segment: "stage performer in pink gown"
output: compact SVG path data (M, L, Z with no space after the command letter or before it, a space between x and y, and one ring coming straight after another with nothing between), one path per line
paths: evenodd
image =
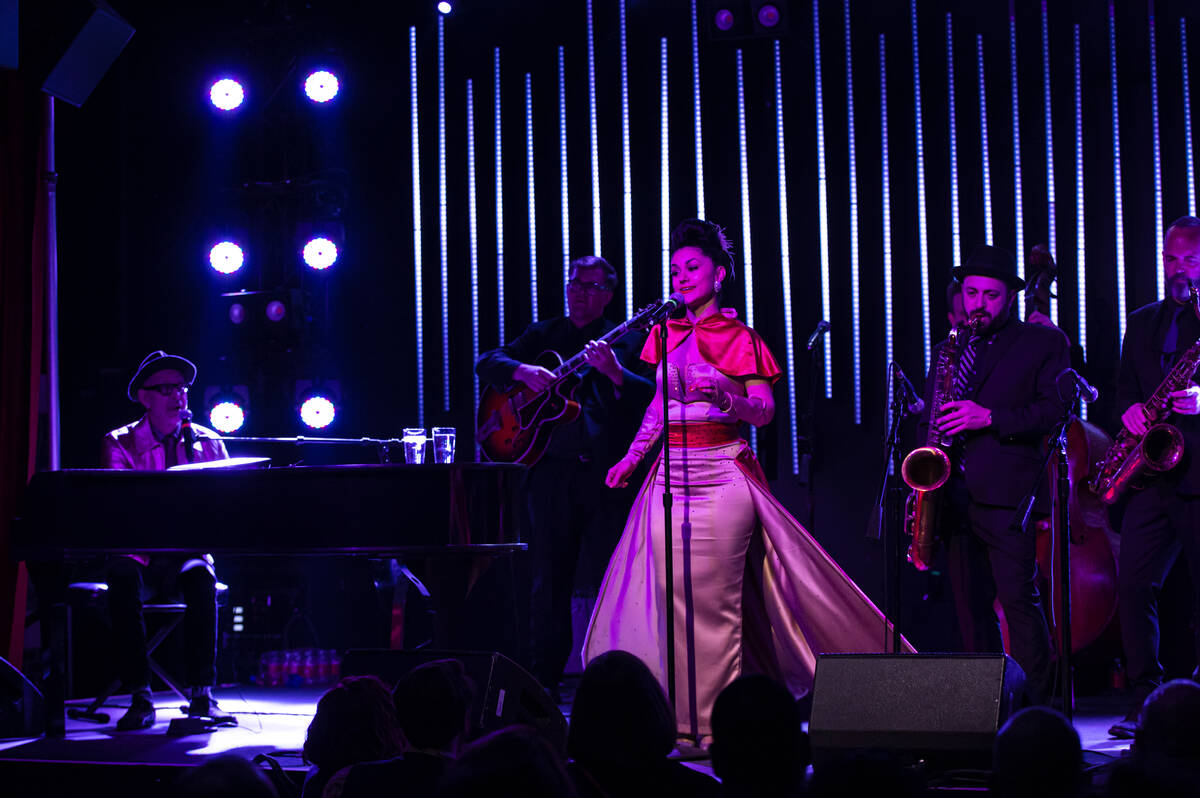
M710 734L710 711L719 692L742 673L765 673L782 682L798 697L810 691L817 654L831 652L878 652L890 636L881 613L830 557L770 493L758 463L738 428L744 422L759 427L771 422L774 412L772 386L782 372L761 338L718 301L722 286L734 278L729 246L720 228L708 221L685 220L671 233L672 288L685 296L686 315L668 321L666 368L657 371L657 393L627 454L606 475L609 487L622 487L662 434L662 390L668 390L670 418L667 426L673 506L676 719L680 736L702 744ZM662 460L650 469L607 570L584 644L585 661L616 648L641 657L665 686L666 652ZM641 358L657 365L663 361L658 327L648 337Z

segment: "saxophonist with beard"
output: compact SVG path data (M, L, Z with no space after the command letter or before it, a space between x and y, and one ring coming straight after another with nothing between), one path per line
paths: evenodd
M950 475L942 487L937 526L949 552L948 566L963 650L970 652L1002 652L1002 640L993 601L998 598L1008 625L1012 656L1025 672L1027 700L1032 703L1047 703L1053 681L1050 635L1036 584L1036 550L1034 534L1013 528L1014 513L1040 469L1046 438L1063 413L1057 382L1069 366L1068 341L1058 329L1021 322L1012 311L1018 293L1024 286L1012 254L998 247L977 246L964 264L952 269L953 278L961 283L965 312L976 324L974 335L960 327L965 338L953 377L953 399L942 403L935 418L923 417L918 431L926 437L931 423L949 445ZM926 408L931 408L937 375L931 372L926 382ZM1049 512L1049 499L1043 487L1034 511Z
M1122 348L1117 388L1117 406L1124 429L1136 436L1144 436L1149 426L1145 406L1171 373L1181 367L1189 373L1179 380L1181 387L1162 394L1165 406L1157 421L1170 412L1169 422L1182 434L1182 460L1175 467L1145 481L1144 489L1130 493L1121 527L1118 592L1121 633L1132 694L1128 715L1109 729L1113 737L1131 739L1137 733L1139 712L1144 699L1163 681L1164 671L1158 659L1159 629L1156 596L1181 549L1185 556L1193 586L1193 630L1197 658L1200 663L1200 545L1200 390L1195 381L1195 364L1184 355L1200 335L1192 284L1200 282L1200 219L1185 215L1171 224L1166 233L1162 255L1166 281L1166 298L1133 311L1129 318ZM1200 667L1192 677L1200 679Z

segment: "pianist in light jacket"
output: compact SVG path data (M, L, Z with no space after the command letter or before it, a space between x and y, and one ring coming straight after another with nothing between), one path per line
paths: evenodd
M232 724L237 721L218 708L210 693L216 677L217 612L216 579L210 555L138 555L112 557L106 568L107 594L113 634L113 649L122 683L131 695L131 707L117 722L117 730L125 731L149 728L155 723L155 709L151 699L142 602L147 594L164 595L181 594L186 605L184 618L186 678L191 691L188 715ZM199 425L191 424L192 457L188 457L189 432L181 423L181 412L187 409L188 392L196 376L196 366L185 358L155 350L143 360L129 384L126 396L146 410L140 420L107 433L103 441L102 462L107 468L161 471L175 464L228 458L225 446L215 433ZM169 534L170 519L146 518L147 523L165 524L164 534Z

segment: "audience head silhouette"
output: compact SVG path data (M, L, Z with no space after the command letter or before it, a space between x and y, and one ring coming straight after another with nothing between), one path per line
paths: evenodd
M309 726L303 752L305 759L318 767L320 771L331 774L348 764L397 756L406 747L403 734L397 722L390 692L385 684L375 676L353 676L344 678L319 700L314 718Z
M580 680L573 704L567 743L567 753L575 761L592 764L617 764L627 768L666 757L675 745L675 720L662 688L647 666L633 654L615 649L593 659L587 666Z
M415 748L455 753L467 730L468 714L471 705L474 689L461 661L453 659L443 659L429 662L418 666L400 678L391 694L399 724L410 745Z
M444 798L469 798L508 795L529 798L576 798L576 793L559 755L552 746L530 726L512 726L477 739L465 747L446 775L440 794Z
M993 793L1000 796L1058 797L1076 795L1082 787L1082 755L1079 735L1063 714L1050 708L1038 706L1024 709L1013 715L1003 726L995 739L993 749Z
M766 796L792 795L800 791L810 759L807 735L802 731L800 713L793 697L786 688L765 675L747 675L739 678L725 688L716 699L712 715L713 741L710 750L714 772L721 780L727 794Z

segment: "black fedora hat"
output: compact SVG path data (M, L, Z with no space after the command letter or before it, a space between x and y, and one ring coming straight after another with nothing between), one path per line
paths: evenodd
M137 401L137 392L148 378L154 374L164 370L171 369L179 371L189 385L194 382L197 371L196 366L190 361L180 356L168 354L161 350L156 350L145 357L139 366L127 389L127 395L131 401Z
M1025 280L1018 276L1015 258L1010 252L1002 248L988 245L977 245L965 263L952 269L952 277L961 283L966 276L976 275L998 279L1006 283L1010 288L1019 290L1025 287Z

